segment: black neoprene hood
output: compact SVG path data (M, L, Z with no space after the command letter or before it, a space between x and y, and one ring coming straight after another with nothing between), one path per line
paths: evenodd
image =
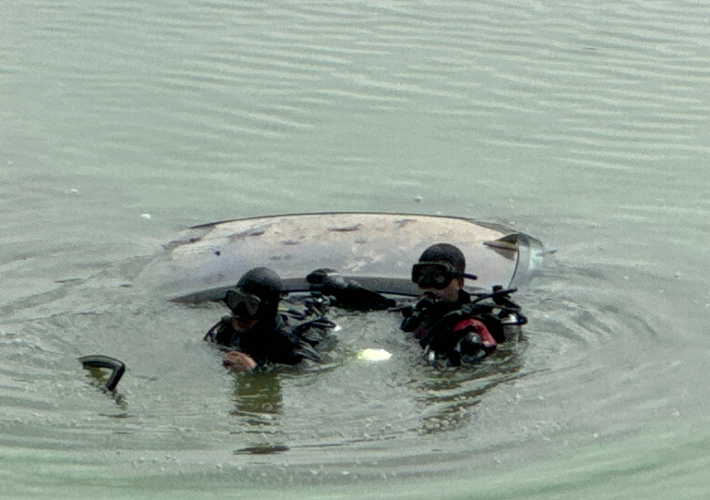
M282 290L282 283L280 277L273 271L265 267L258 267L250 270L242 276L236 286L245 292L259 297L263 302L270 303L274 303L279 301Z
M454 271L461 273L465 272L466 263L465 256L459 248L449 243L437 243L427 248L422 254L419 259L419 263L446 263L450 265Z

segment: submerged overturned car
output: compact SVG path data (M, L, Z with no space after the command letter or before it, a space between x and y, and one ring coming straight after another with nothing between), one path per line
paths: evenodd
M490 290L493 286L516 287L530 280L544 257L543 243L533 237L495 225L459 217L382 213L313 213L244 218L195 226L185 230L145 267L137 280L163 292L169 299L182 302L199 302L224 298L226 291L249 269L260 266L271 268L281 277L287 291L294 292L309 290L305 276L314 269L325 268L337 269L344 278L357 280L362 286L379 293L409 296L418 295L419 290L411 280L411 268L424 249L433 243L442 242L452 243L463 251L469 270L478 276L477 282L465 285L470 290Z

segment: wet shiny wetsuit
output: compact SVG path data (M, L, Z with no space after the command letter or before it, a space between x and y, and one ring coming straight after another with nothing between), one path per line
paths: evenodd
M327 329L334 325L327 320L320 318L293 327L289 326L289 317L284 314L277 314L271 318L263 318L252 328L247 331L239 332L233 327L231 316L225 316L206 333L205 339L221 346L222 350L237 350L248 355L261 367L267 363L276 363L294 365L307 358L318 363L321 357L314 347L323 340Z
M281 313L279 309L283 287L280 277L272 270L265 267L257 267L246 272L233 289L228 290L223 301L232 312L232 316L225 316L207 332L204 338L217 344L225 351L237 351L246 355L255 363L257 368L269 363L294 365L305 359L320 361L320 356L313 347L322 341L328 329L336 325L323 317L323 309L318 301L304 301L305 311L290 310L288 315ZM289 320L292 318L301 322L292 326ZM243 326L237 330L235 323Z
M437 300L430 296L426 296L422 298L413 306L405 308L402 311L405 316L400 326L401 331L413 333L414 337L420 340L424 338L434 325L446 315L454 311L461 309L462 306L471 302L471 294L460 289L457 302L453 302Z

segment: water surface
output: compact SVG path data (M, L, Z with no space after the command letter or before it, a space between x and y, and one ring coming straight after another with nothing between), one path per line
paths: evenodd
M89 6L69 1L7 4L0 25L0 333L0 434L3 490L9 498L54 497L251 497L274 490L286 497L588 498L702 498L707 490L708 442L708 232L710 184L706 167L710 109L710 5L706 2L269 2L94 2ZM141 269L179 229L194 224L243 216L333 210L441 213L502 223L540 238L558 252L545 263L544 273L517 294L530 319L526 341L506 349L476 369L439 373L421 364L417 348L397 331L397 320L383 313L343 316L327 365L236 378L226 374L200 336L224 311L216 305L189 307L169 303L153 289L134 285ZM126 361L129 370L114 396L103 393L75 359L98 351ZM355 359L358 348L381 347L395 354L387 363L367 364Z

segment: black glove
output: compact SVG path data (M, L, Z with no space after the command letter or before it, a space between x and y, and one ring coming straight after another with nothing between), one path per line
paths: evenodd
M348 285L342 276L336 271L332 269L322 268L324 269L317 269L306 276L306 280L309 284L309 289L312 291L317 291L329 295L334 295L334 292L341 291L347 288Z

